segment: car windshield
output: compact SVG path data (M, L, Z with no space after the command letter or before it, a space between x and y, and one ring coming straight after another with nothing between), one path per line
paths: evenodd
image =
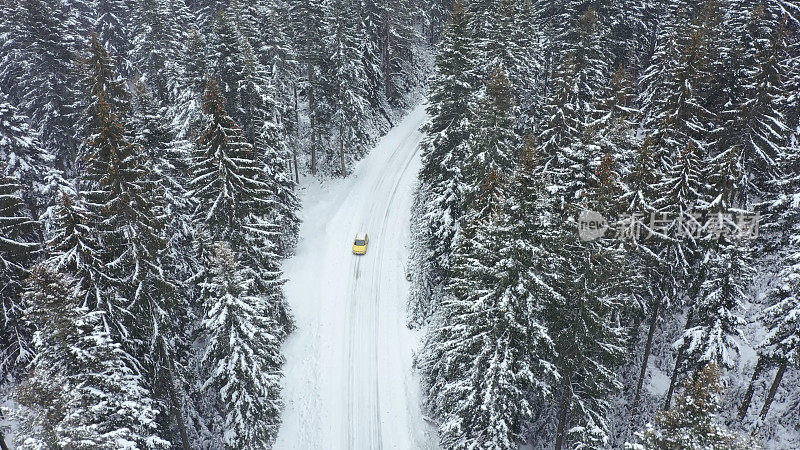
M356 239L354 245L358 246L362 246L366 245L366 244L365 240L361 239Z

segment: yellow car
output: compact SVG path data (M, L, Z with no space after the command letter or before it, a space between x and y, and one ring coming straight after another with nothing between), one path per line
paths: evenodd
M368 244L369 242L369 238L368 234L360 234L356 236L353 245L353 254L359 255L363 255L366 253Z

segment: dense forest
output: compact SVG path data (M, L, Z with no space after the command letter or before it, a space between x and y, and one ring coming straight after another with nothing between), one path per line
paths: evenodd
M428 125L413 222L415 236L408 274L413 284L408 322L427 331L427 339L415 362L424 382L426 412L438 426L441 446L450 449L518 448L594 449L615 448L667 449L796 448L800 445L800 137L800 8L796 2L779 0L530 0L457 0L437 51L435 75L430 84ZM594 240L578 239L581 213L589 210L602 214L616 232ZM746 217L758 221L758 233L737 233Z
M0 341L0 400L6 424L14 422L16 449L264 449L272 446L281 420L282 343L293 328L292 314L283 296L281 262L293 252L298 229L296 184L302 176L344 177L369 146L415 98L429 46L441 30L447 11L437 2L366 0L231 0L0 0ZM5 450L7 429L0 429L0 442Z
M428 114L412 222L408 316L408 325L426 336L414 363L424 391L423 411L444 449L702 449L799 448L800 437L800 5L790 0L0 0L0 449L13 441L16 449L271 449L281 426L284 342L296 327L283 289L282 263L295 252L299 227L298 184L305 178L347 177L374 142L427 93ZM581 235L587 211L606 221L606 235L590 240Z

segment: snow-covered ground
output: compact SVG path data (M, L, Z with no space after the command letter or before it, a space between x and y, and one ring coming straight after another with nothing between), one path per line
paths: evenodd
M405 276L412 195L420 164L419 145L422 135L418 129L426 119L424 108L420 105L385 136L347 179L320 183L312 178L304 182L302 225L296 255L285 263L286 293L296 319L297 329L288 339L284 347L286 358L284 389L285 411L275 449L424 449L436 447L435 430L425 421L420 408L419 380L411 370L413 353L420 345L420 336L405 326L408 285ZM368 232L370 239L367 255L357 257L351 253L352 241L357 232Z

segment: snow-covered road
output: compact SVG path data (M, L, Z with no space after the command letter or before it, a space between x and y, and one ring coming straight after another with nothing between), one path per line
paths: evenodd
M286 358L284 392L286 407L276 449L435 449L434 429L424 421L420 408L419 382L411 369L413 351L419 346L419 336L405 327L408 284L405 278L410 214L413 190L420 163L418 146L422 136L418 129L426 119L424 108L420 105L384 137L365 159L359 162L350 178L327 183L322 187L315 181L308 181L303 197L302 224L296 256L285 263L286 293L298 327L284 345ZM357 257L351 253L352 239L360 231L371 235L367 255Z

